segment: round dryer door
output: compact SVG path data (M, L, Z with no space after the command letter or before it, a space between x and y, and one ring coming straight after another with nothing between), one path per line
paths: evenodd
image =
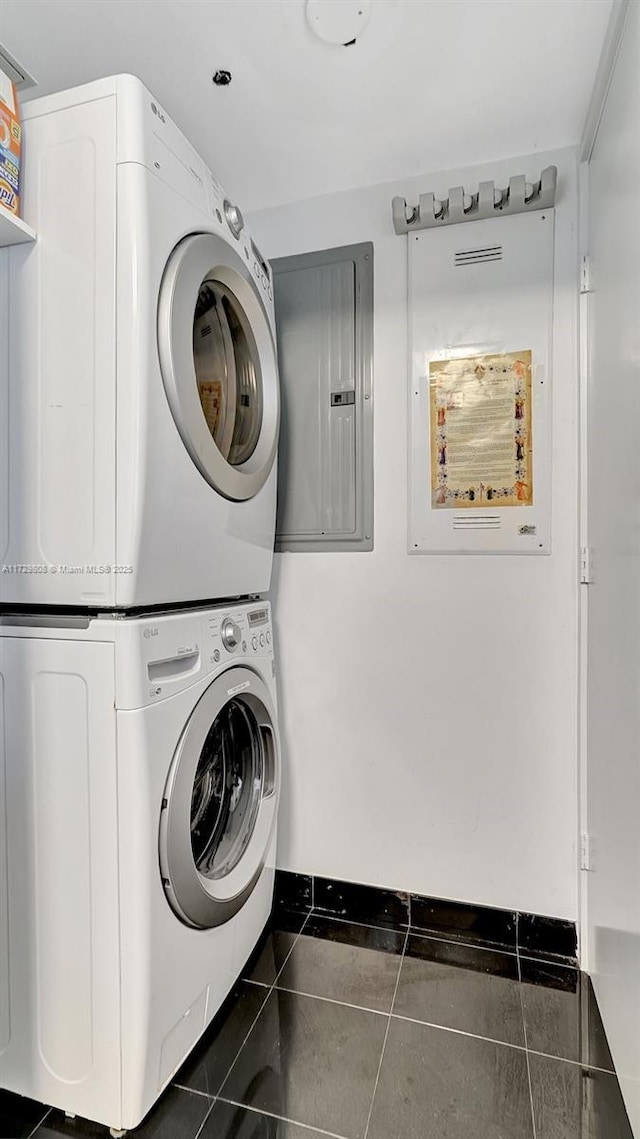
M195 234L183 240L170 255L161 286L158 311L158 340L162 377L172 413L187 451L205 479L223 496L238 502L254 497L265 483L275 462L279 424L279 395L276 352L268 317L246 262L224 239L212 234Z
M188 925L207 929L229 920L245 902L259 879L276 821L279 780L279 753L275 714L265 683L251 670L236 666L215 679L203 694L185 726L172 761L162 805L159 841L161 875L167 897L176 914Z

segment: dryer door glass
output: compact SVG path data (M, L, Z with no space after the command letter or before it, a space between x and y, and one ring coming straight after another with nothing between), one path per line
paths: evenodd
M192 461L213 489L232 501L244 501L257 495L274 469L279 427L279 389L275 345L267 293L256 285L245 256L220 237L209 232L187 236L172 252L161 283L158 308L158 347L163 383L175 424Z
M193 855L198 871L207 878L214 879L225 875L237 865L251 837L262 795L264 772L263 746L259 727L250 708L241 699L231 699L215 719L207 735L195 773L191 803L191 842Z
M260 436L263 412L262 387L259 359L253 335L241 308L233 294L210 278L201 284L195 309L193 327L193 354L198 394L207 426L222 456L233 466L243 465L253 454Z

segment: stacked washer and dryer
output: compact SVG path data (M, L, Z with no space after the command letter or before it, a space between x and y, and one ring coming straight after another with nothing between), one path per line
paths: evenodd
M139 1124L218 1010L265 927L272 901L280 769L269 589L274 537L279 405L271 274L234 205L167 114L135 78L120 76L28 103L24 109L26 149L24 212L38 232L38 242L0 253L0 309L8 322L0 357L0 519L0 805L0 1086L110 1126L114 1135Z

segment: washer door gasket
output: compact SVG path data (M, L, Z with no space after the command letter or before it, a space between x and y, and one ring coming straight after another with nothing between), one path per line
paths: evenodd
M276 822L279 782L279 749L275 713L265 682L251 669L236 665L217 677L203 693L184 728L173 757L162 802L159 837L160 873L167 898L174 912L187 924L199 928L209 928L227 922L244 904L258 881Z

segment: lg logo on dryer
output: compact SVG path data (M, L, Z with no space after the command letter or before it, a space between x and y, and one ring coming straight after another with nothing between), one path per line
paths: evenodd
M162 123L165 123L166 121L165 117L161 110L158 107L155 102L151 102L150 107L151 105L152 112L159 118Z
M143 631L143 638L147 639L158 636L159 631L157 627L145 627Z

